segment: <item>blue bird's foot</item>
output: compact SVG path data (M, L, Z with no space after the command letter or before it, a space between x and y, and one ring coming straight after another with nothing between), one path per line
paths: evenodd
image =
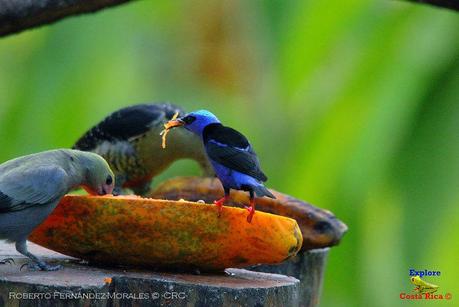
M0 265L3 264L14 264L15 262L13 258L6 258L1 260L0 261Z
M247 207L244 207L248 210L249 214L247 217L247 222L250 223L251 223L253 216L255 212L255 209L252 207L245 206Z
M246 206L244 207L248 210L249 214L247 217L247 222L250 223L252 222L252 219L255 213L255 201L256 200L252 199L250 201L250 207Z
M220 217L223 209L223 205L228 199L230 197L225 195L224 197L218 200L214 201L214 203L218 208L218 217Z

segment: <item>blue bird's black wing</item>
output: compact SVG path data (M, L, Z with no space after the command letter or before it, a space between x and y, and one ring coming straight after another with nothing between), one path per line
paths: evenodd
M162 124L171 119L176 112L179 112L179 115L183 115L183 110L177 106L166 103L161 104L141 104L128 107L116 111L107 117L102 121L91 129L77 141L73 148L86 151L93 150L99 144L104 141L112 142L119 141L125 141L142 135L149 131L150 128L157 123Z
M203 132L204 144L209 158L222 165L238 172L251 176L260 181L265 182L267 178L260 168L258 158L247 139L240 133L232 128L226 127L220 124L211 124L206 127Z

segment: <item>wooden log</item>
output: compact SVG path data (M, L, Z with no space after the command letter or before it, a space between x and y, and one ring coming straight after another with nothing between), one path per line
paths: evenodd
M133 306L235 306L299 306L298 298L299 282L296 278L275 274L255 272L241 269L228 269L225 274L205 274L163 273L146 271L97 268L70 262L70 258L56 255L34 245L30 244L29 250L53 264L60 263L65 267L61 270L54 272L31 272L24 268L21 272L19 268L27 259L14 253L14 245L0 245L0 258L13 257L16 263L12 265L0 265L0 306L42 307L87 306L97 307L114 306L128 307Z
M323 248L306 251L302 251L290 260L278 265L263 265L252 267L251 270L269 273L280 274L294 277L300 280L299 293L299 305L305 307L309 307L318 306L323 282L323 276L326 264L329 248Z

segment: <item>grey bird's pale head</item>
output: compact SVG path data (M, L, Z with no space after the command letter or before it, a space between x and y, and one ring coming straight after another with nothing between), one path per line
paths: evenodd
M115 177L106 160L97 154L92 153L88 152L80 152L84 153L77 158L85 170L83 188L90 194L95 195L99 195L112 194L115 184Z

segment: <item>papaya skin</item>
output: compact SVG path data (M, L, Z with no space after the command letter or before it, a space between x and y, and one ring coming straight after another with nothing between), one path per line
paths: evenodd
M256 198L256 216L260 211L288 217L296 220L301 230L303 238L302 250L307 250L328 247L339 244L340 240L347 230L347 226L339 220L329 211L318 208L310 204L285 194L269 189L276 196L276 200L265 197L261 198ZM192 177L175 177L163 183L150 193L149 197L165 199L171 200L184 199L191 201L203 200L207 203L213 203L214 200L221 198L224 194L220 181L216 178ZM243 207L249 203L249 197L247 192L231 190L230 198L225 204L226 206Z
M292 219L265 213L257 213L251 225L246 222L246 210L227 206L219 219L213 205L184 201L170 201L154 199L146 199L134 196L85 196L67 195L43 224L36 228L28 239L34 243L67 255L107 266L123 266L149 268L161 268L185 270L190 269L198 269L204 271L220 271L230 267L245 267L260 263L270 264L279 263L295 255L301 247L302 241L301 232L296 222Z

